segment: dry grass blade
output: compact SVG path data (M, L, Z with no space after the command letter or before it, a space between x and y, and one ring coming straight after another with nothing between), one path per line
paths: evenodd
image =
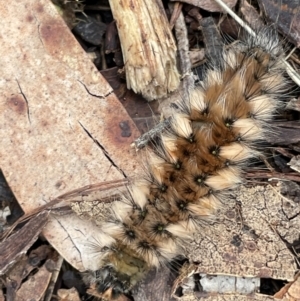
M125 179L120 180L108 181L104 183L100 183L88 185L71 191L61 195L54 199L50 201L46 204L41 206L19 218L7 231L2 234L1 239L4 239L9 236L12 231L14 230L17 225L29 219L45 210L51 210L56 205L64 201L67 201L71 199L84 193L89 193L95 191L105 191L118 188L127 184L129 184L129 180Z

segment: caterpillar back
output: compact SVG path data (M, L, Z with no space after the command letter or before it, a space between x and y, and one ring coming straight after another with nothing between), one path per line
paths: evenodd
M137 180L119 202L114 203L111 216L102 225L101 253L99 251L99 261L95 265L95 270L86 280L91 286L89 293L97 297L110 300L127 293L151 268L158 268L181 254L186 244L195 231L201 231L203 221L212 218L216 210L226 203L227 191L234 188L242 182L242 172L249 159L260 155L256 144L264 138L270 129L267 124L273 117L289 86L284 76L283 52L277 36L272 28L262 28L257 34L256 38L249 36L230 49L222 51L222 62L210 62L207 66L206 74L203 80L194 90L190 91L188 99L182 99L172 117L170 128L161 135L153 148L147 148L147 168L143 179Z

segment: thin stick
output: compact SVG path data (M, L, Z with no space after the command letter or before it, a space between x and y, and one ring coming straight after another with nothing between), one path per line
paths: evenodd
M144 148L147 144L161 133L170 126L170 118L169 118L158 124L152 129L148 132L142 135L142 136L135 140L132 146L134 146L138 149L140 149Z

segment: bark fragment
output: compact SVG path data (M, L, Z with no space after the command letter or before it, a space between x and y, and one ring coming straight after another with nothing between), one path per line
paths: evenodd
M179 84L179 76L176 65L176 47L165 12L162 6L161 0L148 1L130 0L110 0L110 4L112 11L118 30L121 43L126 74L127 87L137 93L141 93L146 99L151 100L165 96L170 92L175 90Z

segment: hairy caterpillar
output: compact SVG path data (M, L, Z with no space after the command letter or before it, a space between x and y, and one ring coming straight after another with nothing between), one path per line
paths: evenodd
M111 216L103 224L101 230L101 250L97 269L87 280L91 285L90 293L95 296L110 300L122 293L127 293L143 276L147 271L170 261L181 254L185 244L194 232L201 230L201 222L213 216L216 209L226 201L226 192L242 182L242 170L248 160L260 154L255 145L264 138L269 129L267 125L280 105L280 101L289 88L284 75L283 52L277 36L271 28L261 28L256 37L248 36L230 49L222 51L222 60L208 64L204 79L194 90L190 91L188 99L184 99L177 104L179 109L172 116L170 128L159 137L155 144L154 150L147 149L147 167L144 179L135 182L126 195L122 196L122 201L114 203Z

